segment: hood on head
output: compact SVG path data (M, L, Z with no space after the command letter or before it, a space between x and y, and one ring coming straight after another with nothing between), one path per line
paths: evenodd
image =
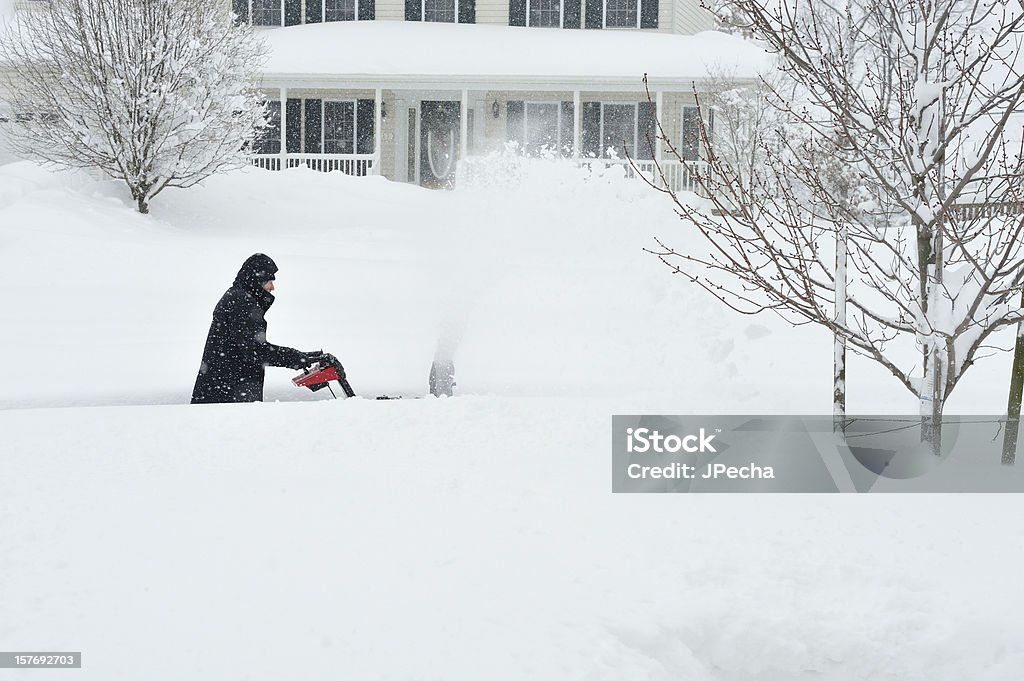
M235 279L234 285L252 289L261 289L266 282L274 279L278 268L270 257L261 253L257 253L251 256L244 262Z

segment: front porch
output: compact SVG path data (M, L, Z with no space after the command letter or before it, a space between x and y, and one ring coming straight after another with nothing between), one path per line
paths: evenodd
M640 173L657 185L676 191L695 190L692 171L700 166L697 121L692 94L655 90L649 102L645 91L620 89L538 89L536 84L518 89L479 89L442 87L354 88L322 80L265 91L271 107L271 127L252 156L251 164L271 171L303 165L322 172L338 171L357 176L375 175L432 188L453 188L460 160L503 150L510 141L525 155L559 156L584 165L624 166L629 177ZM658 114L664 129L682 152L684 161L671 156L655 133ZM660 165L664 176L662 180L656 166Z

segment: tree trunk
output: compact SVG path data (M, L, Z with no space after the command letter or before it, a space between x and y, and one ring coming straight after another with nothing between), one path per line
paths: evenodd
M137 204L137 209L140 214L149 214L148 186L134 185L128 184L133 198Z
M1002 464L1009 465L1014 465L1018 437L1021 405L1024 392L1024 322L1019 322L1010 385L1007 413L1007 420L1002 457ZM1024 293L1022 293L1021 307L1024 307Z
M834 333L834 365L833 382L834 386L833 419L834 432L843 432L845 428L846 412L846 354L847 350L845 337L839 333ZM845 226L837 233L836 248L836 275L835 296L836 324L845 328L846 322L847 282L847 231Z

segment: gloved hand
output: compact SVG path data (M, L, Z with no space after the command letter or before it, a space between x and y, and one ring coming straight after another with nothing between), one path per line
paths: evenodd
M329 353L321 353L321 354L318 360L321 366L324 367L332 366L336 368L340 378L345 379L345 372L343 367L339 360L336 357Z
M300 369L305 369L320 361L320 359L324 354L322 350L318 350L316 351L300 353L297 364L299 365L291 368ZM326 366L322 364L321 366Z

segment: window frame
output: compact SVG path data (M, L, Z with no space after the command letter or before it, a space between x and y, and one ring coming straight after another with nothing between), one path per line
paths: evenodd
M641 0L631 0L635 3L636 11L636 21L634 26L608 26L608 0L602 0L602 29L610 29L612 30L621 29L625 30L640 29L641 23L642 4Z
M278 145L279 149L277 152L269 151L264 151L262 145L272 141L269 137L263 139L257 140L257 144L261 146L258 151L254 149L254 153L258 155L279 155L283 152L281 134L283 128L284 122L286 102L279 99L275 100L268 100L267 103L271 105L276 104L276 108L278 118L277 123L277 133L276 137L273 141Z
M327 21L327 0L321 0L321 23L339 23L347 21L359 21L359 0L353 0L354 10L354 17L350 20L335 20ZM305 25L305 15L303 18L303 22Z
M321 99L321 105L320 118L321 122L320 129L320 144L321 154L326 155L330 155L353 156L357 155L358 145L358 99ZM341 152L326 152L326 132L327 126L326 111L328 103L348 103L352 105L352 151L348 154Z
M613 160L606 156L607 148L604 143L605 137L605 110L607 106L633 107L633 120L632 131L633 135L631 156L635 159L638 146L639 110L639 103L621 102L600 102L601 106L601 113L599 130L600 158ZM614 160L624 160L624 156Z
M280 6L279 12L279 23L275 24L256 24L253 20L253 5L255 0L248 0L248 24L255 27L270 27L274 26L283 27L285 24L285 10L286 0L270 0L278 2Z
M703 140L701 139L700 128L701 123L700 110L696 105L688 105L684 104L681 108L680 115L680 142L679 149L684 161L691 162L700 162L704 154L705 148ZM693 112L691 115L696 117L698 127L696 133L696 148L693 152L693 158L688 157L690 150L684 136L686 132L686 121L688 112ZM702 122L708 129L709 134L713 134L713 115L709 119ZM713 110L707 110L713 114Z
M531 9L532 5L535 0L527 0L526 13L526 27L543 28L556 28L553 26L537 26L531 23ZM557 0L559 4L559 22L557 28L564 28L565 16L565 0Z
M556 142L555 147L556 151L559 155L563 155L562 124L562 102L551 100L523 100L523 124L522 137L524 150L529 146L527 130L529 129L529 109L531 105L537 106L541 105L545 105L549 106L554 105L556 110Z
M453 23L458 24L460 15L460 0L451 0L454 4L454 19L452 22L442 21L427 20L427 11L426 4L427 0L420 0L421 9L420 16L420 23Z

